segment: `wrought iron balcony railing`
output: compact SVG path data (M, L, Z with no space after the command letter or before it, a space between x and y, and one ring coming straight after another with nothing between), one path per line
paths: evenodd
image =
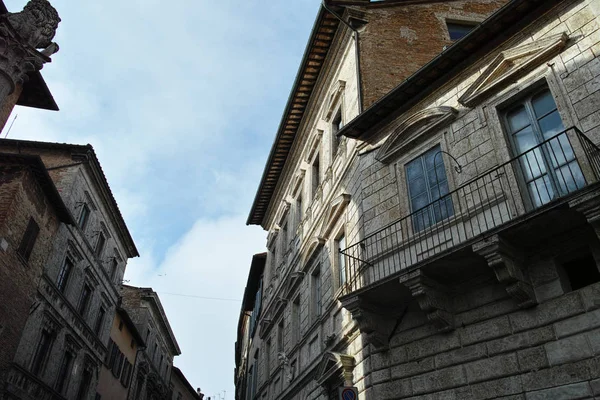
M540 209L598 180L600 176L600 148L576 128L570 128L551 137L514 158L465 183L453 191L439 198L427 205L367 236L359 242L341 251L345 255L347 280L342 294L348 294L369 286L379 284L393 278L401 271L460 245L465 245L484 232L497 228L515 219Z

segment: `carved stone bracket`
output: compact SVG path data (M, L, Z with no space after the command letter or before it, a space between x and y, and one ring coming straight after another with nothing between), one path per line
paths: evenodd
M449 298L443 285L424 275L421 270L416 270L408 273L400 278L400 282L409 288L413 297L416 299L422 311L426 313L428 320L441 332L448 332L454 330L454 316L452 312L451 299Z
M597 200L600 196L600 191L595 191L582 196L581 196L574 200L569 203L570 207L580 213L584 215L588 222L594 230L598 238L600 238L600 202Z
M537 302L533 288L528 278L523 271L523 258L519 251L514 247L497 235L491 237L473 245L473 251L483 256L486 260L489 266L494 270L497 280L506 286L506 292L516 300L520 308L525 308L533 306L537 304Z
M373 345L376 349L387 349L389 346L389 339L396 325L398 317L403 314L404 308L397 310L384 309L367 301L359 296L356 296L342 300L342 305L351 313L353 318L358 324L359 330L367 335L367 341Z

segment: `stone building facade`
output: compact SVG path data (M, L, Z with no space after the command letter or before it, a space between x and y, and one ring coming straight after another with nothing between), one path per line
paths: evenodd
M0 153L0 349L0 382L4 382L13 360L31 307L35 302L37 289L47 260L52 248L53 240L61 223L73 225L73 220L39 157L35 156Z
M170 379L171 379L172 389L172 400L203 400L204 396L200 391L200 389L194 389L180 369L176 367L173 367Z
M235 394L235 399L243 399L246 394L254 392L253 385L257 382L253 379L257 376L253 360L250 351L253 347L252 342L257 329L257 323L260 318L263 287L263 277L267 257L267 253L260 253L253 256L249 274L244 294L238 322L237 337L235 345L235 368L234 379L236 391Z
M94 151L90 145L85 146L3 139L0 143L0 152L17 156L39 157L54 185L57 189L69 215L73 216L73 225L61 223L47 243L48 251L36 290L35 300L26 312L27 320L5 382L6 398L31 399L93 398L101 367L105 359L112 321L120 296L118 288L121 283L127 260L138 255L135 245L123 220Z
M121 290L123 307L131 317L147 346L139 352L133 371L131 386L128 398L132 400L157 400L168 399L172 397L173 389L171 382L174 356L182 354L157 294L151 288L141 288L123 285Z
M410 2L332 2L320 11L247 223L267 229L268 258L263 276L262 306L255 335L250 334L245 384L252 389L236 392L239 399L335 399L341 386L356 386L360 399L591 399L600 395L600 272L599 211L600 177L600 4L594 0L511 1L505 4L486 1ZM377 72L353 42L364 32L381 32L381 48L392 40L407 45L393 68L413 73L380 90L367 82L386 82L385 67L378 79L364 77ZM453 10L454 15L441 14L438 34L409 15L437 14L436 6ZM420 58L419 28L429 31L436 56ZM395 30L377 29L381 19L367 18L374 13L389 12L389 20L401 21ZM480 19L461 14L468 6L480 11ZM394 53L392 47L371 52Z
M101 370L96 391L97 395L95 400L107 399L114 400L127 400L128 398L134 368L138 352L142 350L146 345L135 325L126 310L120 307L117 307L110 332L110 336L106 358Z

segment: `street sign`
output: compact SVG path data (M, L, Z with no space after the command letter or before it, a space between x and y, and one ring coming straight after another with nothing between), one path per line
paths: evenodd
M343 387L339 388L339 400L358 400L358 391L356 387Z

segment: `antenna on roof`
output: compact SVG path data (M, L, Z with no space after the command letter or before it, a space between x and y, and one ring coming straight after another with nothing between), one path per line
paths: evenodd
M9 127L9 128L6 133L4 138L8 138L7 137L10 131L11 130L14 123L18 116L18 114L16 114L10 126Z

